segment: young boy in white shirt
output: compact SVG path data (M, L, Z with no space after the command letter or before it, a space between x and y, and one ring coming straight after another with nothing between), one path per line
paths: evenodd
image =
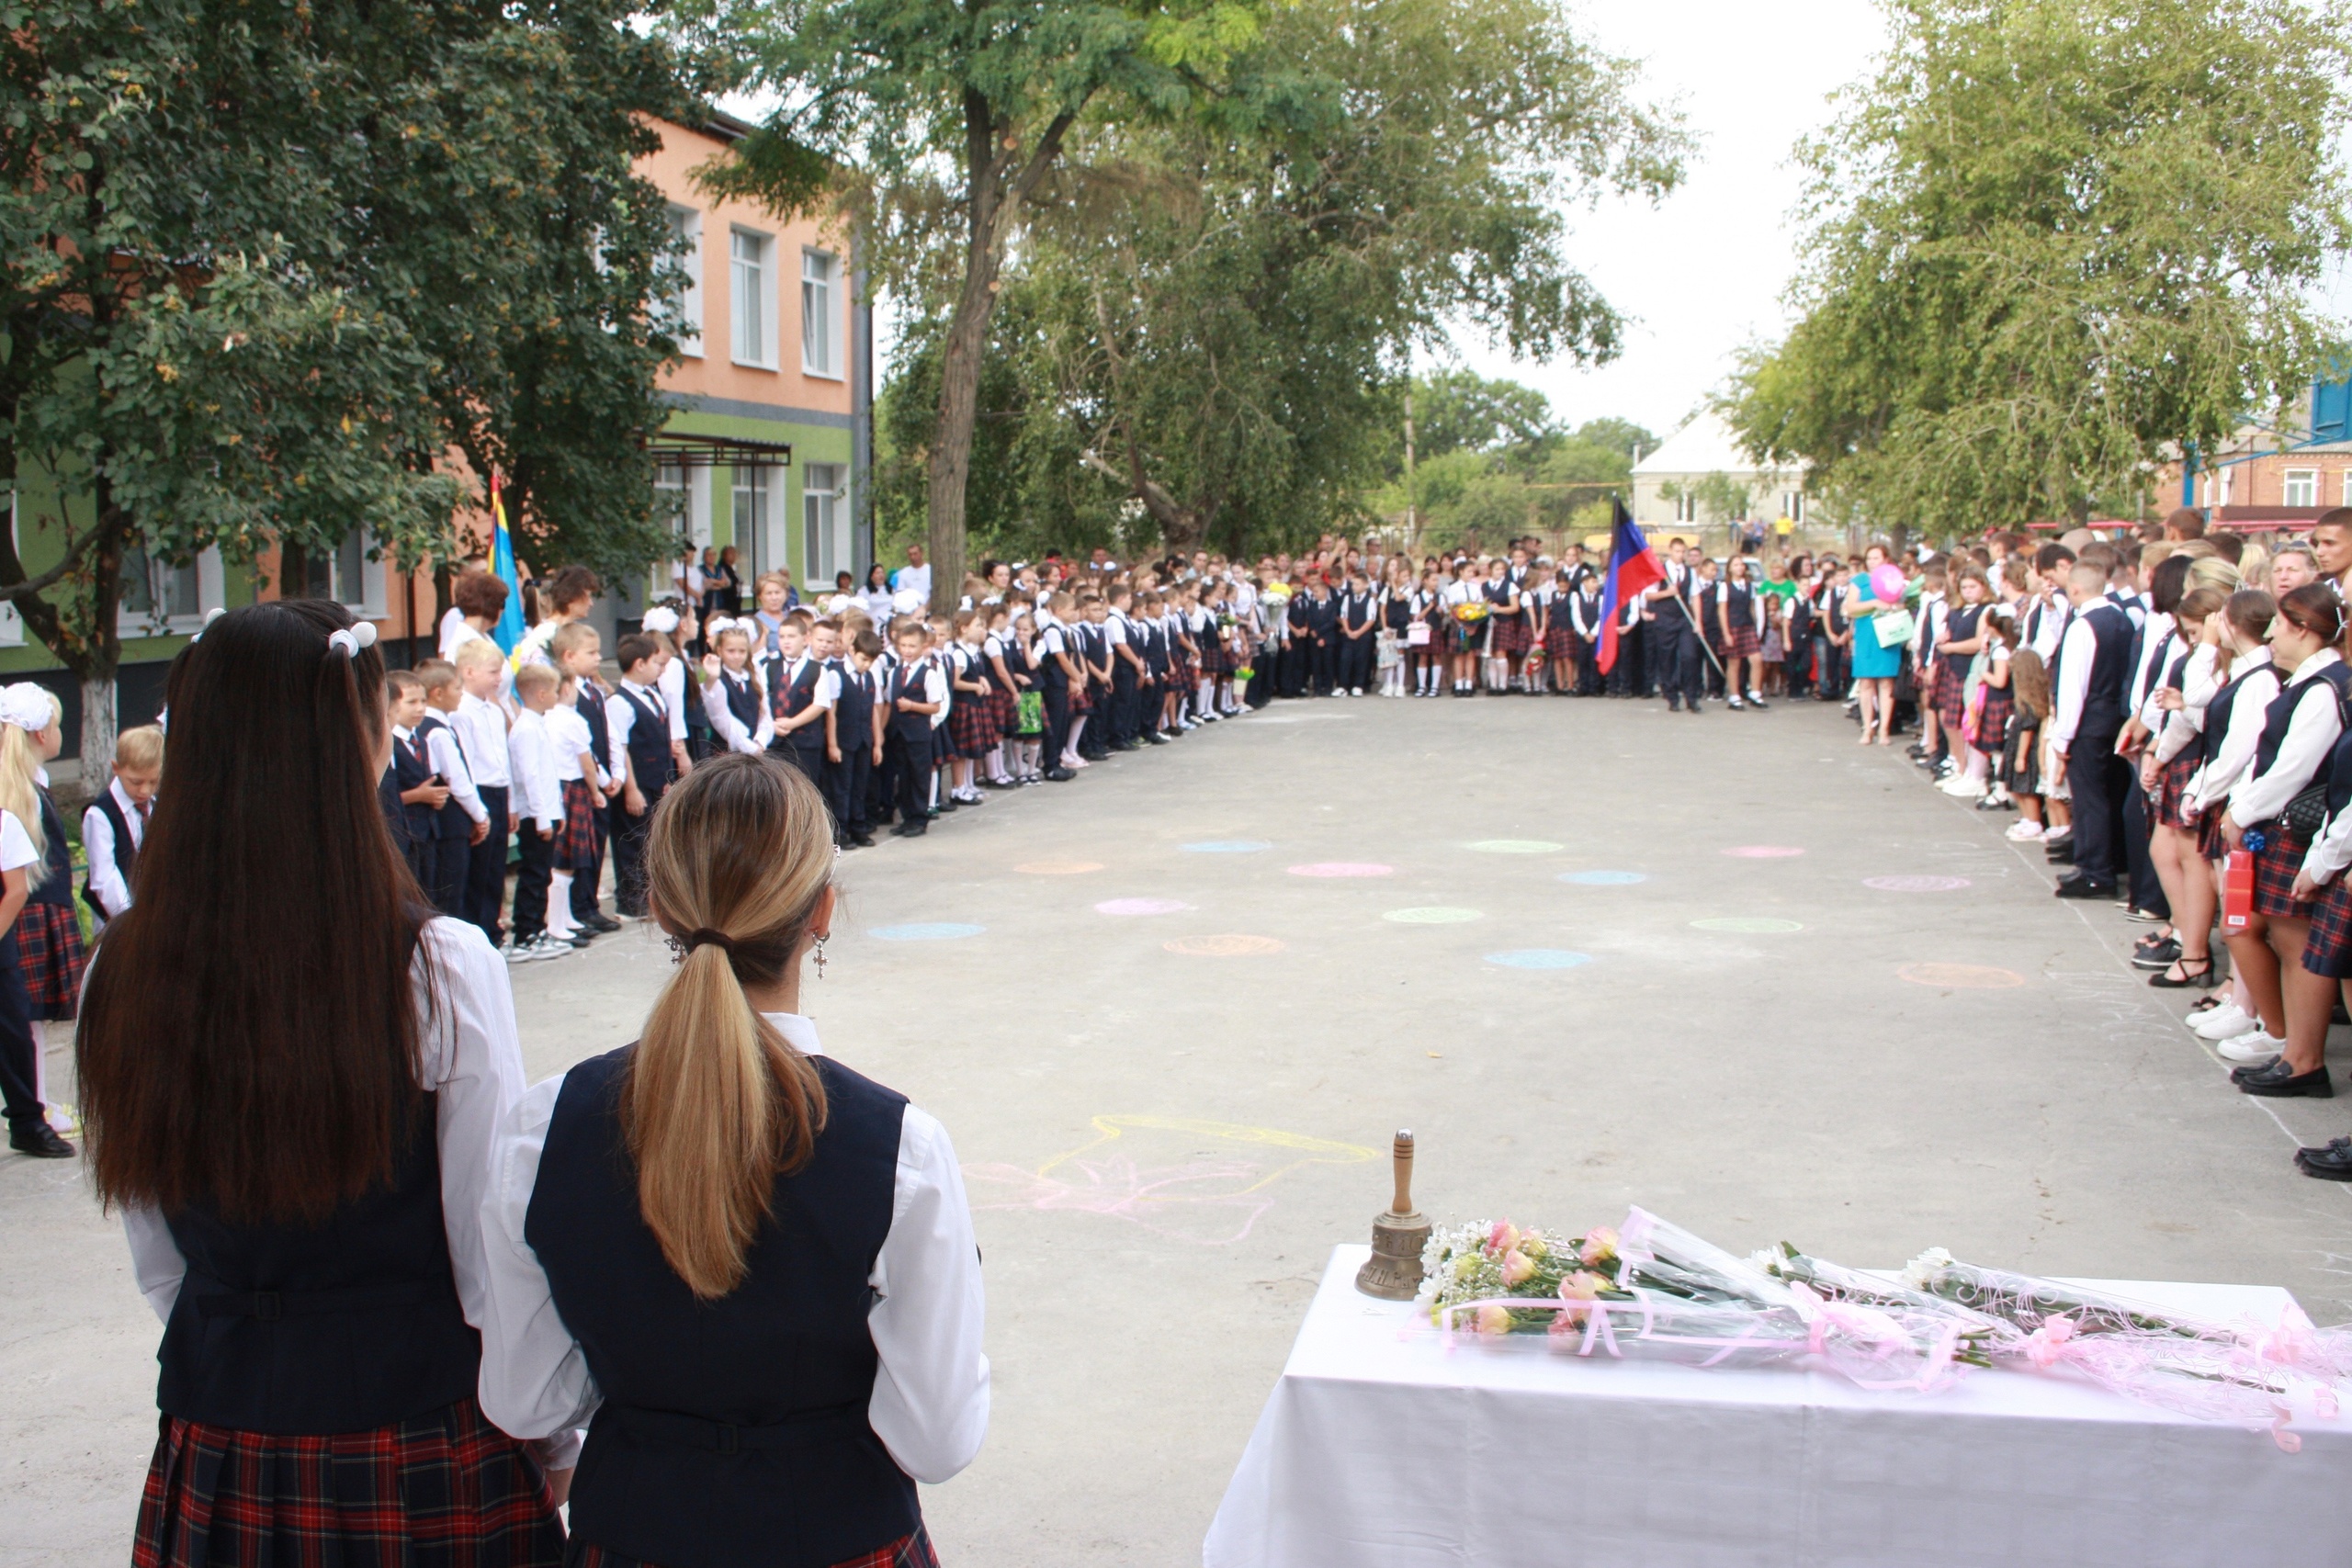
M498 699L506 671L505 659L495 643L484 637L463 641L453 659L462 693L451 720L485 816L485 831L469 847L463 902L465 918L482 931L495 948L503 942L504 932L501 917L504 900L507 852L511 828L507 713Z
M141 726L119 732L109 787L84 812L83 840L89 869L82 895L99 928L131 906L131 881L148 818L160 781L164 746L164 731L153 726Z
M530 664L515 672L514 691L522 708L506 737L518 861L514 906L513 941L506 954L511 964L555 956L572 951L570 942L559 943L548 935L555 840L566 818L563 794L559 781L556 743L549 728L562 679L548 666ZM586 750L584 723L580 729L580 750Z

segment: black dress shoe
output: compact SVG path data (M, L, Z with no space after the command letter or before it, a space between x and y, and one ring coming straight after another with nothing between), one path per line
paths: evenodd
M622 929L621 922L599 910L592 913L583 919L580 923L600 932L606 933L616 932Z
M2330 1075L2324 1065L2308 1073L2297 1074L2282 1056L2267 1066L2233 1074L2241 1093L2267 1098L2308 1097L2328 1099L2334 1094Z
M1076 776L1075 773L1066 768L1056 767L1046 772L1042 776L1049 782L1071 782Z
M7 1145L14 1151L38 1158L75 1158L77 1151L43 1121L11 1125Z
M928 826L924 821L918 820L910 822L902 822L890 829L891 837L908 838L922 836L927 833Z
M875 847L875 840L870 831L856 831L850 835L852 843L860 848Z
M2337 1137L2323 1147L2306 1147L2299 1149L2295 1162L2298 1168L2316 1179L2352 1182L2352 1137Z
M2098 883L2079 874L2060 879L2053 889L2056 897L2073 899L2112 899L2117 886L2112 882Z
M2055 844L2046 848L2045 854L2047 863L2052 864L2069 865L2075 863L2075 851L2071 840L2062 840Z

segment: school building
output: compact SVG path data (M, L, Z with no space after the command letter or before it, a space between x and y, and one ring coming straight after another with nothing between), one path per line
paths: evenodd
M2159 516L2179 505L2203 509L2210 524L2249 532L2300 534L2324 511L2352 504L2352 378L2315 380L2276 423L2246 423L2218 451L2179 453L2157 470L2153 488L2153 511Z
M831 588L839 571L861 580L874 547L866 491L871 455L872 330L857 252L851 236L813 218L781 219L752 202L715 199L695 186L693 172L752 129L716 112L694 127L656 121L663 145L639 162L639 171L666 196L687 279L677 307L687 327L679 361L661 377L673 413L652 439L646 475L677 529L679 548L735 546L747 584L763 571L786 570L806 592ZM278 560L273 551L247 569L209 551L189 562L126 558L116 705L122 727L151 721L159 707L167 664L211 610L277 595ZM307 592L335 598L375 623L394 664L429 655L440 610L433 573L405 574L370 557L372 541L356 531L335 549L306 560ZM79 685L25 629L14 607L0 604L0 681L38 680L58 693L64 709L66 761L79 746ZM37 525L60 503L53 487L28 473L11 497L11 521L26 570L38 573L53 562L55 536ZM610 642L667 589L670 563L652 562L639 578L613 584L594 614ZM526 575L565 564L523 560ZM469 513L460 523L483 530L487 518Z

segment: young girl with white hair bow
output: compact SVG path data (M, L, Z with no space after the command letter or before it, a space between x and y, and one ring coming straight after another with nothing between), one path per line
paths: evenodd
M48 1123L42 1092L42 1021L71 1021L75 1013L85 956L74 905L70 857L63 823L48 791L44 763L62 750L61 705L46 688L28 681L0 690L0 926L9 932L0 945L0 1109L5 1109L11 1149L40 1157L70 1157L74 1152Z

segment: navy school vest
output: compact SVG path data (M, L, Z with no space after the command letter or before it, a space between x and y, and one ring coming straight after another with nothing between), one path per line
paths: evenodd
M74 897L72 874L72 851L67 842L63 820L48 788L38 787L41 828L45 840L45 862L41 880L31 886L27 901L70 908Z
M720 677L725 702L731 715L743 728L747 734L755 734L760 721L761 694L757 684L747 675L741 682L723 671Z
M837 663L833 668L839 678L840 691L836 705L835 728L846 759L854 746L871 747L871 721L876 701L871 672L860 672Z
M866 1416L878 1361L865 1321L874 1298L867 1281L891 1222L904 1098L819 1056L830 1111L810 1165L776 1183L772 1213L751 1247L745 1280L724 1299L700 1303L669 1267L643 1219L616 1106L633 1045L577 1065L566 1075L548 1129L524 1231L605 1402L593 1419L573 1489L571 1528L577 1540L667 1568L818 1568L853 1559L912 1532L921 1519L915 1487L874 1434Z
M433 772L426 757L423 730L419 728L405 743L395 737L393 762L394 787L399 795L425 784ZM438 839L437 812L428 805L402 802L401 807L408 840L416 843Z
M2076 728L2080 736L2112 737L2120 732L2124 723L2133 629L2126 612L2109 602L2089 606L2083 614L2093 638L2093 660L2084 697L2084 707Z
M892 673L887 690L890 708L886 723L888 732L910 746L929 746L931 739L933 715L899 710L895 703L902 697L917 701L928 701L925 672L929 667L926 660L910 665L902 665Z
M610 694L599 687L592 688L583 683L574 707L588 726L591 742L590 753L601 771L610 766L610 730L605 708L605 699ZM597 782L591 778L588 782L592 786Z
M2274 764L2299 706L2305 701L2334 701L2341 710L2348 686L2352 684L2352 669L2338 661L2318 671L2309 680L2297 684L2282 684L2281 690L2266 706L2264 722L2249 777L2267 773ZM2296 781L2296 790L2308 786L2309 779Z
M110 787L94 799L93 805L107 821L113 837L112 861L125 888L131 887L139 848L132 842L128 821ZM84 902L101 919L109 919L120 911L110 911L104 908L86 874L82 894Z
M659 796L674 776L675 765L666 716L655 708L654 705L622 687L616 693L634 710L625 750L635 772L637 786L650 803Z
M780 659L771 670L771 707L780 728L773 745L821 754L824 747L824 732L821 721L809 723L787 733L781 730L782 720L799 716L810 705L824 667L813 658L805 658L798 674L788 683L780 679L786 665Z
M231 1224L204 1203L166 1217L187 1269L160 1348L159 1407L169 1416L248 1431L311 1435L361 1432L433 1412L475 1394L481 1346L460 1306L447 1254L433 1097L424 1096L413 1117L413 1135L391 1182L343 1205L318 1227Z
M435 814L436 823L435 832L424 836L464 842L471 837L471 819L453 795ZM458 739L454 728L436 714L428 713L413 732L418 750L424 756L427 776L432 774L427 737L439 730L450 733L454 744ZM455 784L455 780L444 778L444 784ZM462 759L462 745L458 749Z

